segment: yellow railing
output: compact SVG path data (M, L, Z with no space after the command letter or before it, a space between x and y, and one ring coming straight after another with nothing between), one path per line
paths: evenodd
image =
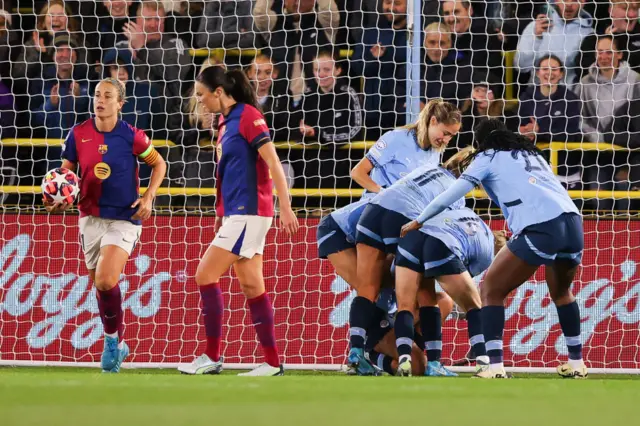
M607 152L620 151L628 151L629 149L608 143L575 143L554 142L537 145L541 149L550 151L550 164L555 174L558 169L558 152L563 151L575 150ZM577 191L569 191L570 196L575 199L640 199L640 191L623 191L587 190ZM359 189L311 189L293 188L290 193L295 197L360 197L363 191ZM9 146L34 146L38 147L59 146L63 143L63 139L3 139L0 145ZM160 188L157 195L188 196L192 195L203 196L215 196L215 188ZM40 186L0 186L0 193L25 194L33 194L40 193ZM290 142L278 142L274 145L279 149L318 149L322 146L318 144L306 144L288 141ZM363 142L354 142L340 147L340 149L366 150L373 145L376 141L365 141ZM172 141L162 140L152 140L155 147L170 147L175 145ZM466 196L477 198L487 198L485 191L474 190ZM143 194L146 188L141 188Z
M363 189L343 189L339 188L329 189L314 189L292 188L290 194L294 197L348 197L357 198L363 194ZM568 193L572 199L640 199L640 191L635 192L621 191L593 190L570 190ZM160 196L166 195L175 196L214 196L216 192L215 188L159 188L157 194ZM42 189L38 186L0 186L0 193L5 194L40 194ZM467 194L467 198L485 199L489 196L482 190L474 190ZM141 195L146 192L146 188L140 188Z
M243 57L254 57L262 52L260 49L228 49L220 48L212 49L203 48L199 49L189 49L189 55L193 57L213 57L221 61L227 56L236 57L242 56ZM353 54L353 49L339 49L339 58L350 58Z
M609 143L569 142L554 142L536 145L541 149L550 151L550 157L549 162L554 173L557 174L558 170L558 157L559 151L570 151L574 150L607 152L620 151L636 151L640 149L630 149Z
M35 138L18 138L16 139L2 139L0 142L0 146L15 146L26 147L30 146L35 147L51 147L62 146L64 139L57 139ZM153 145L156 147L169 147L176 146L174 142L167 140L152 140Z

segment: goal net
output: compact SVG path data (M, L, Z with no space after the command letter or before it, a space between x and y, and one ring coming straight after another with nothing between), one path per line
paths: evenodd
M200 110L192 96L195 77L205 66L243 67L253 84L289 180L301 229L291 240L275 227L268 233L264 267L267 289L274 306L278 347L287 366L336 369L344 362L347 349L348 313L354 292L317 253L316 226L324 215L359 198L363 190L350 179L350 171L384 132L412 121L429 99L442 98L459 106L463 116L462 128L443 156L472 143L473 128L486 117L502 118L509 128L531 138L547 154L551 166L585 216L585 252L573 289L581 310L584 357L590 368L632 373L639 367L640 313L640 222L636 222L640 128L640 28L637 1L625 0L606 2L567 0L527 2L510 1L320 0L101 1L2 1L0 25L0 364L23 365L55 364L92 365L99 361L103 333L92 283L88 279L79 240L77 210L50 216L42 208L39 184L46 171L58 166L63 140L72 126L91 117L93 90L100 79L111 76L125 82L128 99L121 118L146 131L169 165L168 175L159 192L153 217L145 222L141 238L119 282L124 297L125 334L135 366L175 366L202 352L205 339L194 276L198 262L213 238L215 186L216 119ZM507 299L504 364L512 368L539 369L555 367L567 354L554 305L549 298L542 269ZM223 355L231 366L255 364L262 361L247 305L232 273L221 281L225 302ZM445 364L467 366L469 346L464 316L455 312L443 323L443 356ZM507 228L503 216L480 189L469 195L467 201L495 230ZM141 164L141 188L149 183L149 169Z

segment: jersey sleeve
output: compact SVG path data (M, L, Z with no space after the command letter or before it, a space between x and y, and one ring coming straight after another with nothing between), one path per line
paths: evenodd
M389 144L388 137L384 134L369 151L365 156L375 167L383 166L391 161L395 156L395 150L393 144Z
M270 131L265 119L263 115L258 110L248 107L242 113L240 124L240 133L247 141L251 146L257 150L265 144L271 142Z
M487 178L490 172L491 160L493 156L484 152L483 154L479 155L474 159L466 170L461 176L460 179L463 179L477 186L481 185L482 181Z
M154 148L148 136L141 130L134 128L133 141L133 152L134 156L144 159L154 151Z
M74 127L69 132L62 146L62 152L61 156L63 160L64 159L77 164L78 159L77 158L77 154L75 136Z

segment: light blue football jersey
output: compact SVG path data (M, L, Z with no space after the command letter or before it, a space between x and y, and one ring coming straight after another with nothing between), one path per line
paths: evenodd
M557 217L564 213L580 213L565 189L556 178L547 162L539 155L530 154L524 151L499 151L489 150L478 155L463 174L461 178L477 186L481 184L493 201L499 205L507 221L510 230L516 235L528 226L548 221Z
M345 233L348 242L355 243L356 226L362 213L370 200L367 199L363 199L340 208L330 214L340 228Z
M456 178L447 170L441 167L434 167L430 164L426 164L408 174L380 193L371 199L371 203L399 213L412 220L417 218L428 204L437 196L443 192L455 182ZM453 203L449 208L456 209L463 208L465 204L464 196Z
M423 150L419 145L414 131L401 128L386 132L367 153L366 157L374 166L370 173L371 179L383 188L387 188L401 178L405 176L415 169L429 163L435 168L439 165L441 157L440 153L431 148ZM363 198L375 197L375 194L365 191Z
M494 237L492 232L485 222L470 209L465 207L455 210L446 210L425 222L420 231L441 241L466 265L469 272L472 276L477 276L489 267L494 257Z

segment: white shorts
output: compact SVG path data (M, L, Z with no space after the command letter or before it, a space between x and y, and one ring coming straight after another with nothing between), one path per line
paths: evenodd
M250 259L256 254L263 254L267 233L271 226L273 218L251 215L233 215L223 217L222 226L211 244L228 251L241 257Z
M100 253L101 248L108 245L114 245L120 247L130 255L140 237L142 229L142 225L136 225L128 221L107 219L91 216L80 217L79 224L82 248L84 253L86 266L90 270L96 269Z

